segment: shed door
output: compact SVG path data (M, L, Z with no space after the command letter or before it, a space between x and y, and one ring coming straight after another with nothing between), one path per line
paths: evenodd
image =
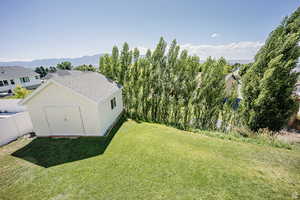
M83 127L83 122L81 117L80 108L77 106L47 106L46 108L45 106L45 111L51 135L80 135L84 134Z

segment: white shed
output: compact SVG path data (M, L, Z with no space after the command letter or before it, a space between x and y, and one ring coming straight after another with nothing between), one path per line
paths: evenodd
M119 117L123 110L122 93L122 87L101 74L94 72L88 72L74 73L70 72L65 74L56 76L50 79L21 102L21 104L26 106L31 118L36 135L40 137L47 136L103 136Z

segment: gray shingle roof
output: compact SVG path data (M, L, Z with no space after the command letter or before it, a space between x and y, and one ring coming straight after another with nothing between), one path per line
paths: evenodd
M33 69L17 66L0 66L0 80L13 79L23 77L30 77L40 75L38 74L32 70Z
M122 86L105 77L105 76L99 73L95 72L87 72L71 71L67 71L71 74L65 75L61 73L54 76L50 79L82 95L96 102L98 102L109 97L110 96L114 93L122 88Z
M75 70L56 70L58 71L51 73L49 73L43 78L47 80L52 78L57 77L72 75L78 75L84 72L76 70Z

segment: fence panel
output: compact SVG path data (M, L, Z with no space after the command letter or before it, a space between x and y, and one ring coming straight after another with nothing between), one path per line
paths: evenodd
M9 117L0 119L0 146L6 144L11 141L16 139L21 136L22 136L27 133L33 132L33 128L31 120L29 115L28 112L21 112L12 115Z

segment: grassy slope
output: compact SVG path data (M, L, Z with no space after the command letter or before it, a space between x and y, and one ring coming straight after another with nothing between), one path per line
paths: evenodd
M282 149L245 143L234 142L185 132L160 125L147 123L137 123L130 120L122 126L106 149L103 141L91 138L83 140L55 139L43 139L35 140L23 139L12 143L0 149L0 199L89 199L219 199L291 199L293 195L300 194L300 151ZM15 152L24 146L26 148ZM15 156L9 155L14 152Z

